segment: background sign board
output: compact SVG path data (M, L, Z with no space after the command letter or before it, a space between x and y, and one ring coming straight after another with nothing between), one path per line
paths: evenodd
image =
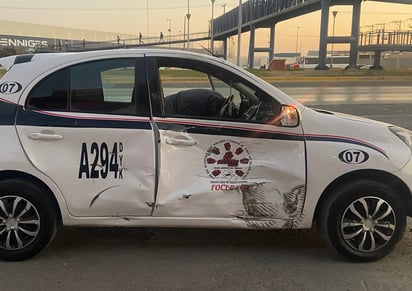
M86 44L86 40L76 40L58 39L42 37L24 36L8 35L4 35L0 34L0 47L6 47L23 48L28 50L41 48L45 49L66 50L74 48L84 47ZM87 42L87 44L95 43L97 42Z
M37 37L26 36L4 35L0 35L0 46L3 47L14 47L19 48L17 47L28 48L54 48L57 41L57 40L49 38Z

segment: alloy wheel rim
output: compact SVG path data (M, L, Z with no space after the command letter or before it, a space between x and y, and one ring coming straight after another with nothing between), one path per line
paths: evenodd
M34 205L24 198L19 196L9 195L11 196L5 196L0 198L0 249L11 250L19 250L24 248L31 244L38 236L40 229L40 217L38 212Z
M379 250L389 243L395 232L396 224L396 218L395 213L390 204L381 198L372 196L361 197L350 204L344 211L341 221L341 233L344 240L349 246L357 251L370 253Z

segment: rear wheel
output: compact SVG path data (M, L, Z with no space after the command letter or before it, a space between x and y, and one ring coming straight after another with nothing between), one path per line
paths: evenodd
M44 191L40 188L28 182L20 180L8 180L0 182L0 258L7 260L22 260L32 257L46 247L53 237L56 230L56 213L52 203Z
M332 194L327 199L321 206L321 210L318 219L320 231L330 246L338 253L348 258L363 261L372 261L377 260L389 254L403 235L406 225L406 212L401 200L391 188L379 182L367 180L359 180L344 185L340 187Z

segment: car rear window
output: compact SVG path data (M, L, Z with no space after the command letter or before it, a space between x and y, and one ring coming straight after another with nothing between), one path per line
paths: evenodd
M75 65L54 73L39 82L29 94L27 105L28 109L47 110L58 110L79 112L102 113L136 115L135 69L136 59L111 59L91 62Z
M65 69L50 75L44 79L34 87L29 96L29 107L34 109L51 110L68 110L68 94L69 82L68 77L69 69Z

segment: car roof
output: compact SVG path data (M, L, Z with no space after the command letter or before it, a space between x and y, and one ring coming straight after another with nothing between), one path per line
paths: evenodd
M68 54L62 53L47 53L43 54L30 54L16 55L0 58L0 65L6 69L7 70L9 70L13 65L17 64L26 63L37 60L42 59L49 59L54 57L60 57Z
M142 54L163 54L167 55L176 54L190 56L202 59L211 59L218 60L217 58L208 56L203 54L195 53L186 51L166 49L154 49L156 48L148 49L146 48L142 49L136 48L138 49L122 49L100 50L95 51L75 52L67 52L45 53L30 54L20 55L16 55L0 58L0 65L9 71L15 64L31 63L39 60L44 61L52 60L56 63L63 61L79 59L90 57L102 57L116 53L117 55L121 56L139 53Z

